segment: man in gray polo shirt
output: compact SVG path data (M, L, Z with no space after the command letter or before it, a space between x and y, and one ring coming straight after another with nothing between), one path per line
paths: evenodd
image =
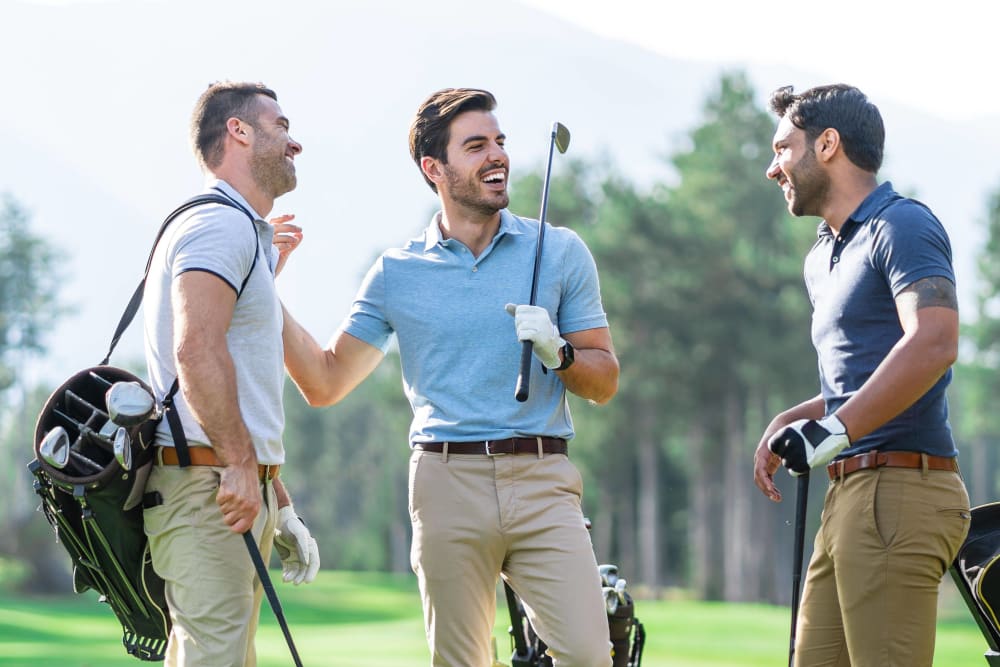
M167 419L158 426L156 460L145 491L162 502L145 507L144 520L155 571L164 579L172 623L166 658L167 666L255 666L254 641L262 590L241 534L251 530L266 564L274 544L282 558L285 581L312 581L320 565L316 543L295 512L277 472L284 460L282 394L284 375L281 346L282 315L273 277L301 239L301 231L282 217L274 227L261 219L272 210L274 199L296 187L294 159L302 147L288 136L288 121L277 104L276 93L256 83L221 83L210 86L198 101L191 123L193 146L208 179L206 191L223 197L232 205L206 204L189 210L170 225L155 250L144 293L144 321L147 364L154 393L162 401L177 379L180 389L172 399L183 430L191 465L183 468Z
M529 618L558 664L585 667L611 665L608 625L594 553L581 510L581 477L565 453L574 430L566 402L566 389L596 403L607 403L617 391L618 366L601 301L595 264L583 241L569 229L553 227L546 231L536 307L528 303L538 222L517 217L506 210L509 163L490 92L473 89L445 89L432 95L420 106L410 132L411 154L428 185L439 195L442 208L419 238L382 254L365 278L348 318L324 351L286 312L285 340L286 367L308 401L315 405L334 404L361 382L380 362L394 333L398 340L405 393L412 407L409 507L413 529L411 559L423 597L426 631L434 666L489 667L497 576L502 575L524 601ZM530 340L545 371L531 373L530 399L522 404L513 398L522 340Z
M782 188L791 214L822 216L817 240L805 261L805 280L813 308L812 337L818 355L821 393L774 417L756 449L754 475L758 488L775 502L782 498L772 479L782 462L795 476L817 467L831 480L804 588L795 653L796 666L929 667L933 659L938 589L941 579L962 543L969 528L969 500L957 466L957 451L950 430L945 392L957 353L958 315L950 245L945 229L925 205L894 193L890 183L877 184L876 175L883 157L884 129L879 111L858 88L832 84L793 94L791 87L779 89L771 97L771 109L780 117L773 144L775 156L765 174Z

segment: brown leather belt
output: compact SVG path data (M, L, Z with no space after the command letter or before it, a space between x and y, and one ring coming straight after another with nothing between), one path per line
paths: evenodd
M898 451L881 452L871 451L831 463L827 467L828 475L831 480L840 479L857 471L882 467L895 467L902 468L923 469L925 460L927 470L959 471L957 459L953 457L942 457L922 454L918 452Z
M565 439L548 437L519 437L497 440L466 442L449 442L413 443L414 449L430 452L443 453L447 444L447 454L501 455L506 454L567 454L568 446Z
M191 465L200 466L223 466L224 464L220 461L212 448L206 447L188 447ZM155 460L159 463L165 465L179 465L178 455L175 447L157 447L157 453ZM278 477L280 465L268 465L258 464L258 473L260 481L268 481Z

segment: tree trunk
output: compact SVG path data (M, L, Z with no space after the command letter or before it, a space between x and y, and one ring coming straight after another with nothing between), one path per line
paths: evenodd
M637 433L639 438L637 443L638 479L637 499L639 560L640 570L636 573L640 581L651 588L655 593L659 587L660 560L659 555L659 459L658 455L659 445L654 431L655 415L646 409L642 416Z
M723 585L724 599L728 601L748 601L753 599L751 574L756 568L759 551L752 542L750 519L751 491L756 491L755 486L746 482L752 473L752 456L746 456L745 404L734 387L726 397L723 407L725 453L722 461L725 483L722 551L724 580Z

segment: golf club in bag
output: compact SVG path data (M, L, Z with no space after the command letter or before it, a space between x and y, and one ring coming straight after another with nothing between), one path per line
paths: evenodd
M562 155L568 149L570 141L570 132L565 126L558 122L554 122L552 127L545 175L543 183L542 198L533 268L529 305L536 305L538 282L545 230L549 185L554 149L558 150ZM525 402L529 395L529 387L533 344L531 340L522 342L522 352L520 364L520 369L515 392L515 399L520 402Z

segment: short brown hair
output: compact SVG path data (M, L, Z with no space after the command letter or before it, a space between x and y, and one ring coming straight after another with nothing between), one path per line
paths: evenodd
M489 92L481 89L467 88L446 88L431 94L419 107L410 128L409 143L411 157L419 168L422 157L431 157L447 163L447 145L450 139L450 125L453 119L462 113L469 111L493 111L497 105L495 97ZM425 180L434 192L438 192L436 185L424 175Z
M226 124L229 118L235 117L252 125L256 124L259 114L257 95L264 95L277 101L276 93L261 83L241 82L215 82L199 97L192 115L190 129L192 146L201 166L209 169L217 167L222 162Z

